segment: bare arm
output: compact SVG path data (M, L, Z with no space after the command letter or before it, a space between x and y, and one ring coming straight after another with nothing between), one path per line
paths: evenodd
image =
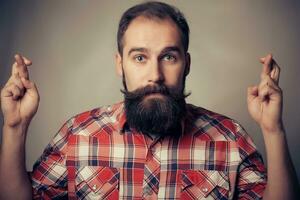
M31 199L31 184L29 179L27 175L25 164L25 147L26 127L19 127L15 129L10 127L4 126L3 129L3 137L1 149L0 168L1 186L0 199Z
M263 65L261 76L261 81L258 86L250 87L248 89L248 110L253 119L259 124L263 133L267 157L267 168L268 180L263 199L268 200L296 199L299 194L299 185L296 177L297 177L291 160L285 135L285 133L282 121L282 92L278 84L279 82L280 68L273 59L271 54L268 55L260 60Z
M27 130L31 120L37 110L39 101L39 97L37 89L33 82L30 81L27 66L31 65L31 61L19 55L15 55L15 62L12 67L12 74L5 86L1 91L1 107L4 118L4 122L2 130L2 141L0 155L0 199L32 199L32 189L29 177L28 178L25 163L25 145Z
M298 199L299 195L299 185L297 180L297 176L292 163L289 152L287 142L285 136L285 132L282 130L273 135L269 133L265 130L263 130L264 137L267 156L268 183L266 189L264 193L264 199L270 199L274 200L279 199L287 199L291 200L294 199Z

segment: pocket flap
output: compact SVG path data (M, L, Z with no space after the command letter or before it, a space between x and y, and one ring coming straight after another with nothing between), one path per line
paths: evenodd
M199 191L203 196L207 197L213 189L217 186L221 187L227 190L229 190L229 182L227 173L223 172L223 171L203 170L184 170L182 174L182 190L186 190L188 188L192 186L196 186L199 190Z
M119 173L118 169L114 168L105 167L97 166L84 166L79 172L77 178L79 179L77 183L78 185L85 184L94 192L97 193L100 191L108 191L114 188L118 187L119 179L120 174Z

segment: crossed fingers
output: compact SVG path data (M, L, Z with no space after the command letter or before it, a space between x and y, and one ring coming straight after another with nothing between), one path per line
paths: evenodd
M272 54L268 54L266 57L260 58L260 62L263 64L263 68L261 74L261 78L262 80L265 76L269 76L278 86L280 74L280 68L276 62L273 58Z
M15 61L12 67L12 75L17 74L21 77L23 77L28 80L29 79L29 75L28 71L27 66L29 66L33 63L30 60L25 57L21 56L18 54L16 54L15 57Z
M261 81L258 87L258 95L263 101L271 99L276 96L281 94L282 91L278 85L279 84L280 70L279 66L278 65L274 59L272 58L272 54L270 54L265 57L260 59L260 61L263 65L263 68L261 74Z
M29 73L27 67L28 65L29 67L32 63L30 60L18 54L16 54L15 57L15 61L12 67L12 72L11 76L6 84L7 91L9 91L10 92L6 94L13 97L12 98L15 100L16 100L24 96L24 95L26 88L25 86L27 81L29 80Z

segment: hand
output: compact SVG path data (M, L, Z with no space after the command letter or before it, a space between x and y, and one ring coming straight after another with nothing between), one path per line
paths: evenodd
M261 76L261 81L259 85L248 88L248 96L247 100L248 104L248 109L251 116L260 126L264 132L273 133L277 133L283 131L282 114L282 89L278 86L280 73L280 68L272 57L272 54L270 54L265 57L260 59L260 61L263 65Z
M39 100L39 95L36 87L34 83L29 80L29 73L27 67L33 63L30 60L17 54L15 56L15 62L12 66L12 73L10 78L1 91L1 106L4 118L4 126L13 127L24 125L28 125L36 112L38 108Z

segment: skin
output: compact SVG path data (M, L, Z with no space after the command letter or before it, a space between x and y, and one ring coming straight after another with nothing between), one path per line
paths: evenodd
M190 67L190 54L185 52L180 37L180 32L177 30L176 25L171 19L163 20L156 19L150 20L144 17L138 17L133 21L132 21L124 35L124 40L123 55L117 54L116 57L116 67L118 75L122 77L124 73L126 84L128 91L132 91L139 88L149 85L153 85L162 83L169 87L177 88L179 90L183 89L183 78L188 75ZM158 35L165 37L157 37Z
M15 61L12 67L12 71L11 76L1 91L1 107L4 118L2 141L0 155L0 199L32 199L31 184L26 172L25 161L25 143L27 130L31 120L38 109L39 99L38 91L35 85L29 78L28 68L32 63L30 60L17 54L15 57Z
M272 54L269 54L265 57L259 59L262 64L261 80L259 84L255 86L248 87L247 104L248 102L248 110L251 116L258 124L261 128L265 144L267 159L267 167L268 183L264 193L263 199L273 200L288 199L296 199L300 196L299 191L299 185L296 173L291 160L286 139L286 135L282 119L282 114L283 100L282 91L279 86L280 68L273 58Z
M190 65L190 54L184 53L180 38L179 30L175 28L173 22L167 19L163 20L150 20L142 17L138 17L132 22L125 34L123 55L117 54L116 59L117 72L121 77L124 73L128 90L132 91L140 87L153 84L163 83L169 87L175 87L181 90L183 86L183 79L189 73ZM37 110L39 102L39 98L38 91L35 85L29 78L28 68L31 64L30 60L17 54L15 57L15 62L12 67L12 73L7 83L1 91L1 106L4 118L3 131L3 137L0 155L0 199L32 199L31 186L30 181L27 175L25 165L25 143L27 131L30 122ZM278 85L279 79L279 67L275 65L272 69L271 62L275 62L271 54L259 60L263 66L260 85L248 87L248 109L251 116L261 127L265 143L267 153L268 175L268 183L264 195L264 199L276 200L289 199L296 199L298 185L286 142L285 133L282 122L282 92ZM146 98L164 98L156 94ZM166 47L172 47L172 51Z

